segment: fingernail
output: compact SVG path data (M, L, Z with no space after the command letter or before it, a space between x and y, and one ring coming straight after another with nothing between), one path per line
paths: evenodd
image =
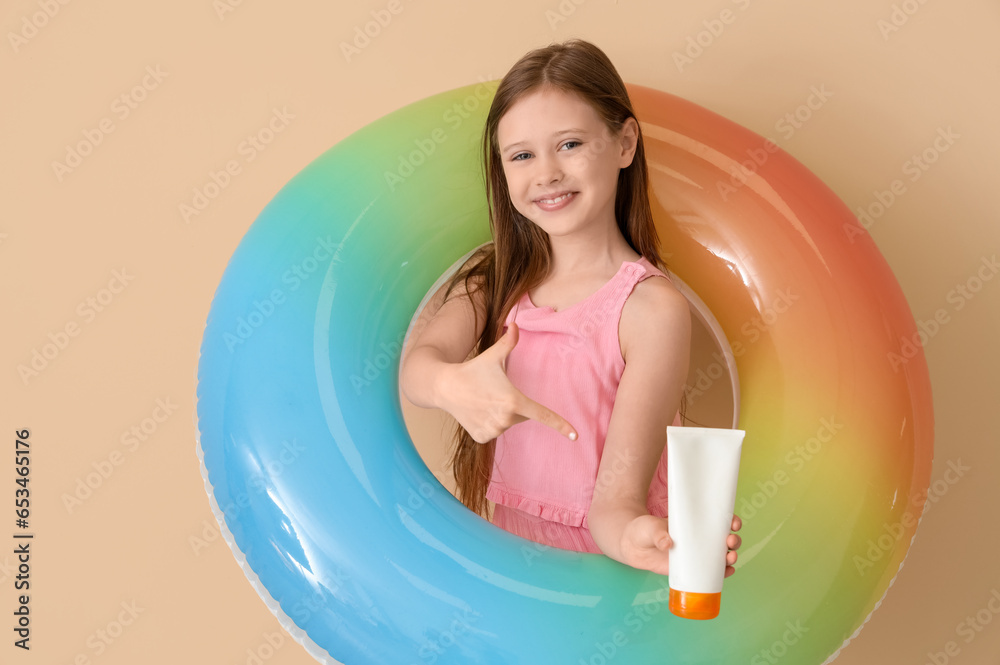
M571 432L568 436L569 439L574 441L577 439L577 435L575 432Z

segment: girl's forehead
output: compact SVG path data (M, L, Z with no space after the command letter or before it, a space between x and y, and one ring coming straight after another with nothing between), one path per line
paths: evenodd
M536 112L542 109L558 107L559 111L574 111L582 113L593 110L589 104L577 93L569 92L552 85L543 84L524 93L513 103L503 117L530 109Z
M543 86L530 91L518 98L498 121L498 134L505 134L511 131L536 133L545 125L545 129L551 129L548 125L564 125L568 128L586 124L600 124L600 118L593 107L576 94L567 92L552 86Z

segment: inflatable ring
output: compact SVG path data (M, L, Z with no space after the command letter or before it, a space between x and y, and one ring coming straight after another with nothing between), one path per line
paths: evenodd
M678 97L634 85L628 86L644 133L657 227L671 272L688 284L719 322L740 384L739 427L747 431L736 506L745 523L737 575L727 580L720 617L708 623L678 619L666 609L667 579L599 555L533 547L469 511L440 484L419 456L403 423L398 386L399 353L409 325L431 286L489 236L477 146L495 82L439 94L403 108L348 136L293 178L261 213L232 255L212 303L200 353L197 389L198 450L208 493L225 537L254 587L289 632L319 661L344 664L475 663L667 663L770 662L819 663L831 658L860 630L894 580L914 535L929 483L933 422L927 367L921 352L901 354L900 344L918 332L901 290L872 240L838 198L802 165L762 137Z

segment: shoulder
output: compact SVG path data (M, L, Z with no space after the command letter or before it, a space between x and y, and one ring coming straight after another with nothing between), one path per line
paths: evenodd
M679 348L685 353L689 352L691 324L689 305L687 299L665 276L654 274L646 277L636 284L624 304L619 325L619 336L623 358L627 363L630 355L646 355L649 351L663 350L664 346Z

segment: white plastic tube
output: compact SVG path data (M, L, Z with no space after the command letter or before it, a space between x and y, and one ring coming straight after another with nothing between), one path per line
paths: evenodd
M728 549L726 542L732 526L741 452L745 430L667 426L668 467L668 530L673 543L669 556L669 608L674 615L691 619L710 619L718 616L726 564L725 559Z

